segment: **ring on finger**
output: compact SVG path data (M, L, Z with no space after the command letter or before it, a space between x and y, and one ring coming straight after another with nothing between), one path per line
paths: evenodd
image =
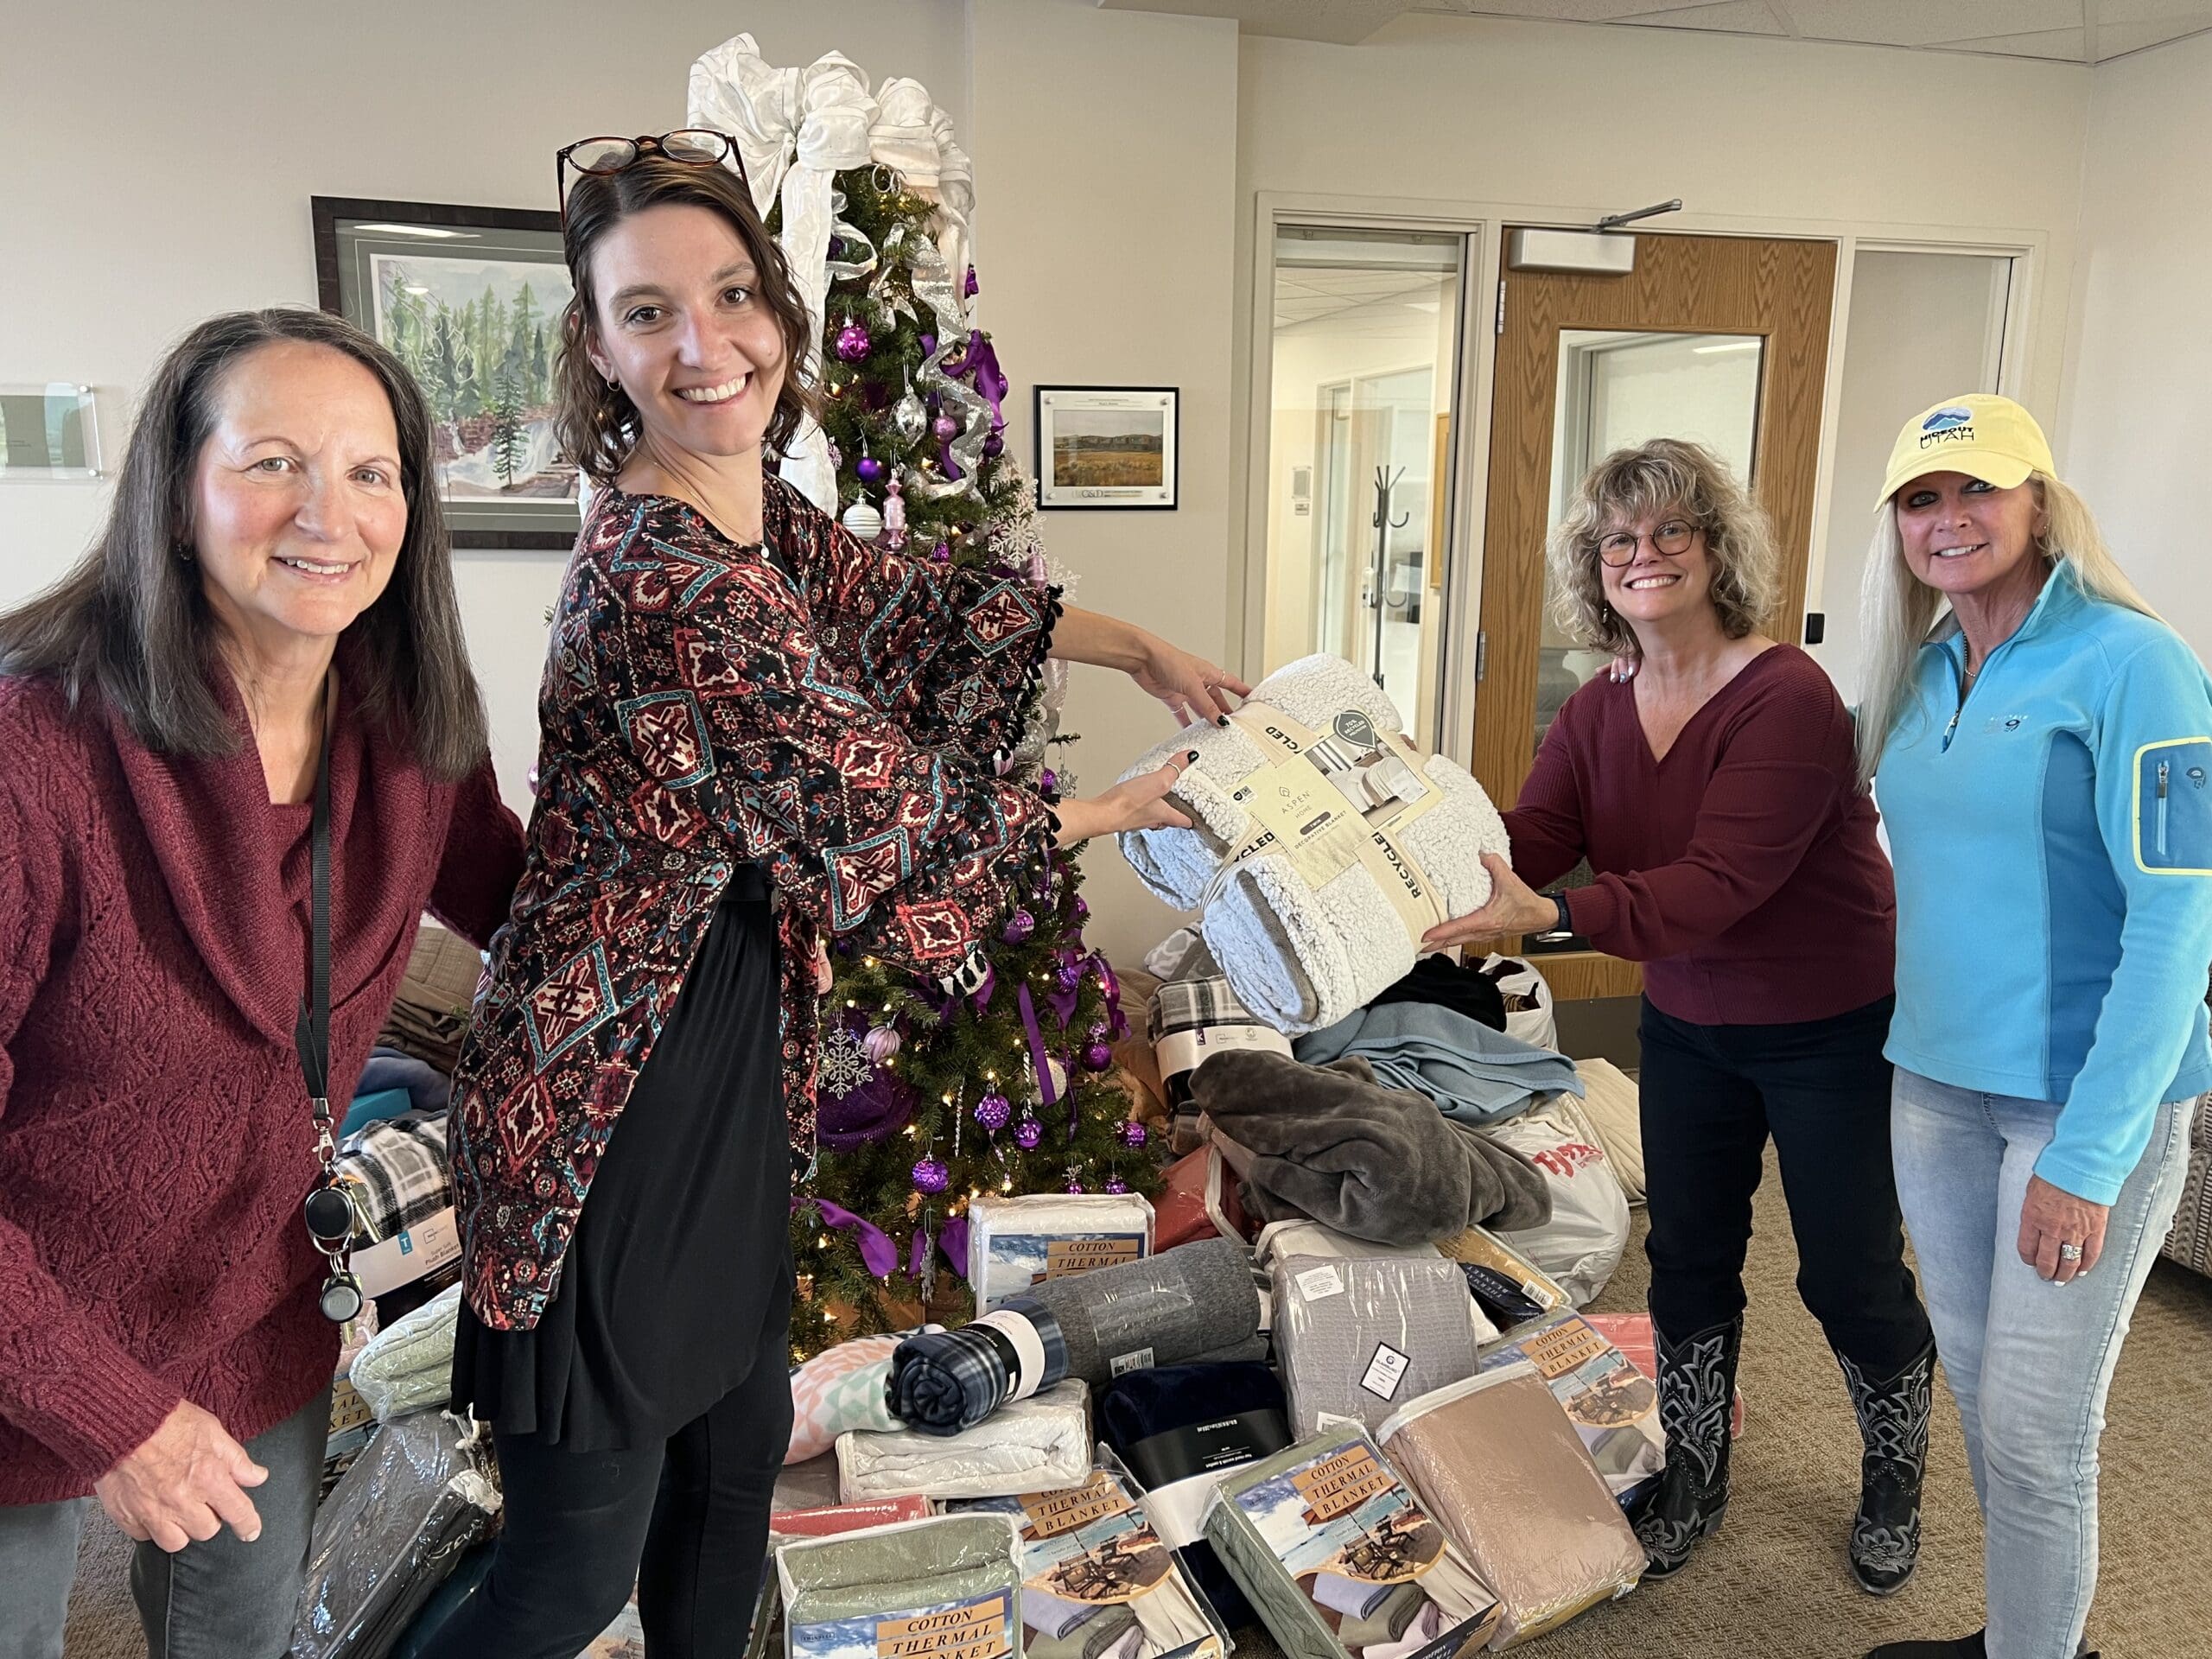
M2058 1255L2063 1262L2079 1262L2083 1256L2083 1246L2079 1243L2063 1242L2058 1245Z

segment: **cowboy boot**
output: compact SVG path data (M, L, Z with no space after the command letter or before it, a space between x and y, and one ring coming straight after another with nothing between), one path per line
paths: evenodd
M1848 1543L1852 1573L1861 1588L1873 1596L1888 1597L1904 1587L1916 1568L1921 1532L1921 1499L1929 1440L1935 1349L1932 1343L1891 1379L1872 1383L1850 1358L1838 1353L1862 1435L1862 1494Z
M1882 1644L1869 1651L1865 1659L1986 1659L1985 1631L1978 1630L1967 1637L1948 1641L1908 1641Z
M1666 1441L1666 1462L1655 1491L1641 1507L1633 1524L1647 1554L1646 1579L1669 1577L1684 1565L1693 1545L1718 1529L1728 1502L1731 1416L1742 1332L1741 1316L1675 1344L1655 1326L1660 1418Z

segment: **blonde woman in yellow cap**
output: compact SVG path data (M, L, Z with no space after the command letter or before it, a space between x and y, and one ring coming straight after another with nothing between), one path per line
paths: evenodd
M2044 435L2012 400L1973 394L1923 410L1900 433L1883 490L1865 588L1866 685L1858 738L1892 842L1897 897L1897 1009L1885 1052L1897 1067L1892 1123L1897 1187L1985 1520L1986 1630L1962 1640L1887 1644L1872 1659L2070 1659L2079 1651L2097 1571L2097 1451L2106 1397L2129 1317L2178 1204L2187 1159L2189 1102L2212 1087L2204 990L2212 950L2212 678L2122 574L2081 498L2057 480Z

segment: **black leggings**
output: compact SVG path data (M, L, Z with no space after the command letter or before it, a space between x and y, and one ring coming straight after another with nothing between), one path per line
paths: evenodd
M435 1637L423 1659L572 1659L619 1616L635 1583L647 1648L653 1659L715 1659L745 1651L765 1558L772 1494L790 1437L792 1408L781 1325L764 1334L752 1373L721 1401L662 1443L618 1451L576 1452L528 1436L494 1435L505 1495L505 1522L485 1585Z
M1889 998L1831 1019L1782 1025L1719 1027L1682 1022L1643 1002L1640 1086L1649 1222L1650 1306L1656 1328L1675 1344L1731 1319L1745 1309L1744 1268L1767 1139L1774 1140L1799 1260L1798 1291L1834 1348L1877 1382L1893 1377L1933 1339L1904 1255L1890 1139L1891 1065L1881 1056L1894 1000Z

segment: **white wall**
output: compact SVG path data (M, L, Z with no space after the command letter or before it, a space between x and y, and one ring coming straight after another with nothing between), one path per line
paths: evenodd
M2100 67L2092 99L2085 169L2081 272L2075 296L2076 353L2069 365L2063 425L2054 435L2061 474L2085 494L2120 560L2153 603L2203 657L2212 660L2212 582L2208 582L2204 484L2212 467L2212 36L2199 35Z
M1140 621L1188 649L1219 660L1225 642L1224 550L1228 541L1230 306L1237 37L1233 22L1099 10L1088 0L972 0L972 137L982 226L982 319L994 333L1009 380L1009 441L1034 465L1033 385L1100 383L1181 387L1179 512L1064 511L1043 516L1047 546L1078 575L1077 604ZM1122 677L1080 666L1074 671L1064 728L1083 737L1068 755L1087 793L1108 785L1140 750L1173 734L1171 719ZM1096 847L1085 860L1093 943L1130 962L1174 925L1173 914L1147 895L1113 849Z

